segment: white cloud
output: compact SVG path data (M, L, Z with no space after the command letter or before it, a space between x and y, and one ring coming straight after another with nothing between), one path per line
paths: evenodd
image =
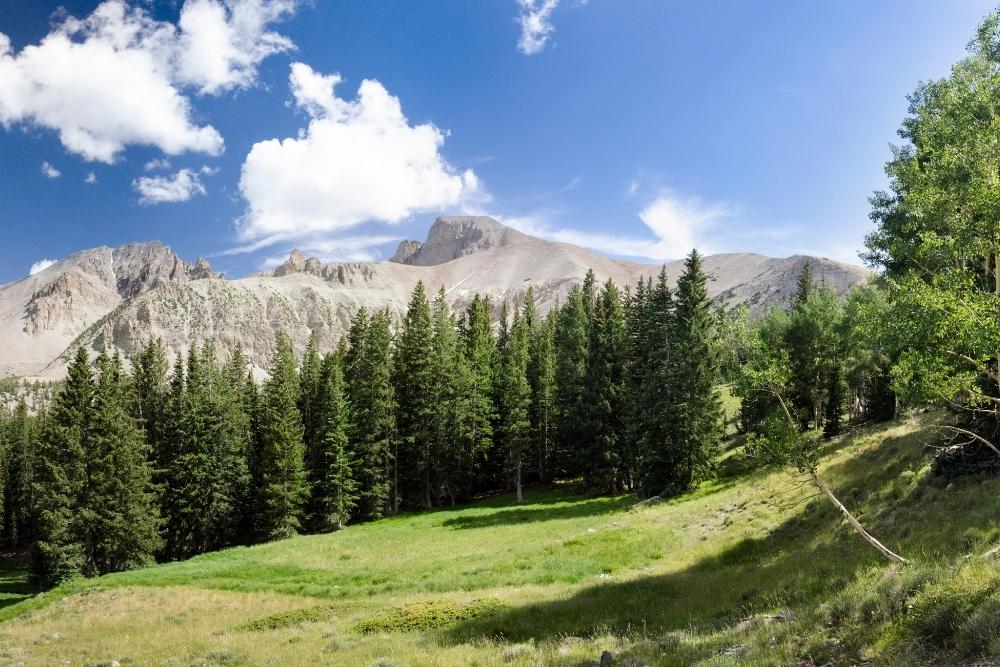
M290 85L296 105L310 116L309 125L294 138L273 139L256 143L245 158L239 187L249 206L239 226L242 239L253 241L330 233L371 221L396 223L416 212L458 206L482 195L474 171L459 172L446 161L439 152L446 135L431 123L412 126L403 114L399 100L374 79L361 82L356 100L337 98L334 88L341 80L337 74L323 75L315 72L307 65L298 62L291 66Z
M294 10L294 0L188 0L182 8L178 25L153 19L146 9L118 0L105 0L86 19L66 18L36 45L30 45L15 54L8 37L0 32L0 121L3 125L26 124L56 131L65 148L89 161L112 162L127 145L152 145L171 155L191 151L215 155L223 151L223 138L212 125L200 125L193 119L190 99L182 92L188 86L205 95L254 85L257 65L268 55L293 47L287 39L266 29L269 24Z
M165 159L153 159L144 164L144 171L149 171L165 169L170 169L171 165L170 161L164 158Z
M345 237L333 238L316 238L301 240L295 244L306 257L318 257L323 263L346 262L372 262L381 258L376 248L386 244L400 241L402 237L386 235ZM259 263L259 267L263 270L274 268L282 263L287 259L288 253L283 254L277 254L266 257ZM243 249L237 248L221 254L236 254Z
M558 5L560 0L517 0L520 7L520 13L517 20L521 28L521 33L517 48L525 55L533 55L542 51L545 47L554 30L551 20L551 15Z
M268 56L292 49L294 45L288 38L269 30L268 26L294 12L299 0L225 0L221 3L217 0L187 0L182 9L178 25L180 29L176 65L176 80L181 83L195 85L201 93L213 94L230 89L251 87L256 81L257 66Z
M545 216L536 216L505 218L504 222L526 233L557 241L587 247L615 255L662 260L678 259L685 256L694 248L704 252L713 252L712 237L717 231L718 221L734 216L733 208L725 204L704 202L696 198L679 198L667 192L663 192L639 212L639 218L653 234L653 238L646 238L589 232L553 226Z
M96 184L98 180L94 172L89 172L85 178L85 184Z
M55 264L56 260L47 259L43 259L36 262L31 265L29 271L29 275L34 275L38 273Z
M56 168L46 161L42 163L41 170L43 175L50 179L55 179L61 177L61 172Z
M188 201L194 196L206 194L206 190L201 181L200 174L206 173L202 170L196 171L184 168L170 176L141 177L133 181L133 189L140 194L140 203L147 205Z

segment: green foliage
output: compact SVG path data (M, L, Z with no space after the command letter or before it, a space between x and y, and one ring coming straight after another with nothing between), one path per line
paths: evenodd
M260 418L262 498L260 524L263 535L270 539L282 539L295 534L301 526L301 514L308 492L303 461L304 457L303 430L300 413L297 404L299 393L299 381L291 343L286 335L279 333L276 339L276 347L272 361L269 379L262 390Z
M332 617L333 611L330 606L320 605L319 606L307 607L284 612L280 612L252 620L236 628L237 631L258 632L272 631L297 626L308 623L315 623L324 621Z
M433 341L430 307L422 282L418 282L413 292L397 341L394 371L394 384L398 407L397 422L400 443L397 467L399 482L395 492L406 502L425 507L431 507L432 473L437 454L438 443L434 441L435 390L437 379L434 374Z
M356 631L365 634L380 632L412 632L437 628L490 615L502 609L502 603L494 598L485 598L463 603L441 601L416 603L394 608L382 614L365 619L355 626Z

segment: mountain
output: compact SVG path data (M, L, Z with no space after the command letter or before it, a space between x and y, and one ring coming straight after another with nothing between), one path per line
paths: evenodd
M351 317L362 305L370 310L386 307L400 316L417 281L423 281L432 297L442 287L454 308L464 308L476 292L490 296L497 308L503 300L518 300L533 286L540 309L546 312L592 269L601 282L610 278L621 286L632 285L641 277L657 275L661 266L616 260L583 248L529 236L487 217L440 217L433 223L424 242L404 241L390 261L325 264L293 250L287 261L272 271L235 280L216 275L204 259L188 265L160 242L130 244L114 249L104 247L78 252L34 275L0 287L0 375L60 376L75 345L119 350L129 358L152 337L161 337L172 355L185 350L193 343L211 339L223 355L239 343L256 368L266 367L276 331L285 330L300 349L313 331L323 349L332 349L347 329ZM705 268L713 277L710 293L725 305L744 304L756 315L774 303L788 302L803 263L812 261L815 275L842 294L869 275L863 268L826 259L801 256L770 258L758 254L732 253L706 256ZM684 263L676 261L665 264L671 282L679 276Z

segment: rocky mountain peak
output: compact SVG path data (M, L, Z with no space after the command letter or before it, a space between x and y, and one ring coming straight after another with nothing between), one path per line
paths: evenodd
M175 254L170 247L158 241L141 243L131 243L115 248L112 252L112 267L116 283L116 289L122 298L131 298L148 289L164 283L184 283L190 280L217 277L206 260L202 258L192 267Z
M300 273L305 273L317 276L322 276L323 272L323 266L321 261L316 257L307 258L297 249L293 249L290 253L288 258L285 262L274 269L272 275L276 277Z
M431 227L424 243L412 240L402 241L390 261L403 264L426 266L442 264L467 255L513 244L528 238L519 232L488 216L442 216L437 218Z

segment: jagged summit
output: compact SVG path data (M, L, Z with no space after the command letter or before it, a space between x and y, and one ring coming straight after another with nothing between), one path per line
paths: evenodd
M235 280L220 280L203 258L189 265L160 242L138 243L80 251L29 277L0 287L0 378L8 374L59 377L76 346L117 351L129 360L150 338L161 338L170 356L184 353L194 342L213 341L222 357L238 346L258 370L268 366L276 331L286 332L300 351L312 334L323 351L335 349L358 309L388 309L392 317L401 318L418 280L433 294L444 287L450 306L461 313L476 293L488 296L497 310L504 303L519 303L529 286L542 313L560 301L592 268L600 282L610 278L623 287L660 272L660 264L641 264L613 259L585 248L528 236L489 217L449 216L436 219L423 243L403 242L393 261L326 264L295 249L275 270ZM720 304L748 306L752 316L791 299L804 257L776 258L737 253L705 256L705 270L713 276L709 292ZM813 257L814 274L841 294L869 275L863 268ZM666 263L667 279L674 282L683 269L683 262Z
M396 252L390 260L397 263L420 266L431 266L441 264L474 253L513 244L530 238L488 216L442 216L437 218L429 230L425 242L406 240L400 243Z

